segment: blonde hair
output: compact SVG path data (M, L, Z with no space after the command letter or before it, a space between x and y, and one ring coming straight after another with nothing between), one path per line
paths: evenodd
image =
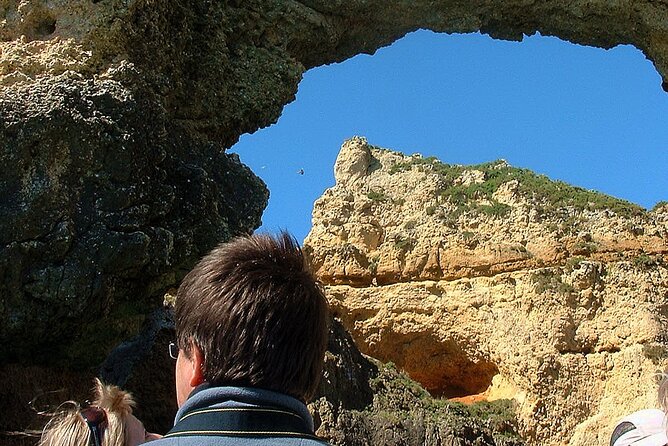
M122 390L116 386L103 384L99 379L95 378L93 392L96 398L91 405L102 408L106 413L107 421L102 437L102 446L125 446L127 441L127 433L125 423L126 419L132 412L135 403L130 393ZM87 424L80 414L81 408L80 404L74 401L67 401L60 406L45 427L38 446L76 446L89 445L91 433Z
M658 401L661 407L664 412L668 413L668 374L664 372L657 374L659 380L658 397Z

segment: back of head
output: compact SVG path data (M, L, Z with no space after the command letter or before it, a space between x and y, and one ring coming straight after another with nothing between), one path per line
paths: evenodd
M668 442L667 426L665 413L661 410L657 409L645 409L633 413L620 420L613 431L610 442L610 446L665 446Z
M658 373L659 383L659 387L657 392L658 396L658 400L661 407L664 412L668 413L668 374L664 372L659 374Z
M252 386L285 393L305 401L313 395L319 379L327 340L328 309L326 300L319 285L310 272L298 243L285 232L277 236L255 235L237 238L216 248L201 260L184 279L177 293L176 308L177 345L190 357L190 342L196 344L204 355L204 379L214 385Z
M132 414L132 408L135 403L130 394L115 386L103 384L96 378L94 390L95 399L91 406L103 409L106 417L103 429L102 446L126 446L126 439L125 418ZM90 444L91 430L81 414L81 407L77 402L67 401L61 405L46 426L38 446L78 446Z

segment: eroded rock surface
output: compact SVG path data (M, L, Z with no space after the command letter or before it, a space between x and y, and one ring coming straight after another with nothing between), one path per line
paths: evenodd
M1 3L3 16L0 64L0 220L0 341L0 360L81 366L97 365L118 341L134 336L142 325L143 316L162 303L163 290L175 284L203 254L220 242L257 228L269 195L265 185L236 156L224 153L233 140L251 126L233 114L244 108L212 100L229 97L219 85L224 78L241 95L242 83L224 72L242 69L211 53L219 51L204 22L219 19L205 15L207 10L158 2L24 1ZM196 122L197 112L184 104L183 97L227 115L225 129L205 131ZM292 89L295 82L270 88L275 93ZM254 125L267 125L260 113L254 114ZM197 57L211 59L207 66L192 60ZM251 84L264 91L259 79ZM177 110L176 102L187 108ZM292 96L285 93L283 103Z
M188 138L182 129L168 127L164 112L113 80L42 80L4 92L0 116L0 175L2 187L0 213L0 267L2 303L0 307L0 339L4 339L1 359L28 359L42 363L68 359L90 364L98 363L117 339L133 335L142 320L135 317L160 304L160 300L148 301L173 284L207 249L237 233L250 231L257 226L268 195L265 186L233 155L226 155L221 148L204 141Z
M534 444L606 445L615 421L627 412L657 405L654 373L667 365L668 271L665 266L667 217L665 206L650 213L621 200L554 182L499 161L477 166L451 166L418 155L408 156L371 146L361 137L345 142L335 165L337 183L316 202L313 215L314 225L304 244L325 283L331 305L364 353L385 361L390 360L436 395L477 399L515 398L524 436Z
M352 339L338 320L334 320L331 329L323 376L315 401L308 406L314 415L319 436L326 439L333 445L349 446L382 445L431 445L436 446L455 445L468 446L479 445L518 446L525 443L517 436L517 424L512 405L508 400L492 404L482 403L469 407L432 398L422 387L398 371L393 365L384 364L360 354Z
M3 0L0 4L0 99L2 228L0 276L3 284L0 311L3 344L2 359L26 358L36 339L59 339L65 335L89 337L76 327L95 319L122 320L111 313L145 314L145 309L120 310L124 301L154 304L150 297L177 281L183 271L218 240L254 229L267 199L261 183L234 159L222 153L242 135L274 122L294 95L304 69L375 50L415 29L426 28L441 32L483 32L499 38L518 39L537 31L583 44L606 47L629 42L644 51L665 78L668 71L666 4L647 0L633 3L488 1L472 3L417 1L250 1L214 2L207 0ZM36 361L46 359L51 346L30 357ZM33 325L36 330L14 348L12 340L23 337ZM95 328L92 333L120 325L116 322ZM136 324L120 331L137 332Z
M65 367L97 365L118 341L135 336L150 309L160 304L162 291L175 284L187 269L217 242L257 227L268 196L263 183L226 151L241 135L273 123L294 95L302 73L311 67L345 59L363 51L370 53L419 27L447 33L480 31L497 38L518 39L537 31L582 44L606 47L628 43L642 50L654 63L665 82L668 75L667 7L663 2L554 1L529 3L517 0L479 2L347 0L261 1L149 0L0 0L0 313L0 362L57 363ZM418 264L400 270L377 264L387 283L429 270L442 262L433 259L428 269ZM478 267L471 259L444 275L461 276L463 269ZM507 256L508 262L530 263L520 252ZM346 271L358 281L372 279L368 273ZM371 245L384 236L370 231L368 237ZM475 173L461 181L477 182Z

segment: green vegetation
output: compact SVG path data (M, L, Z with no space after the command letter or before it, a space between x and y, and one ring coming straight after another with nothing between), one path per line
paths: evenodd
M537 293L542 294L546 292L553 291L559 294L569 294L575 291L574 287L570 284L563 282L560 276L553 270L546 269L544 270L537 271L531 274L530 279L534 285Z
M396 445L415 444L424 444L424 431L437 431L444 427L455 438L488 438L484 443L510 446L524 444L518 433L518 426L516 412L517 404L512 400L499 400L491 402L481 402L467 405L433 397L423 388L390 363L386 364L376 363L378 368L377 374L369 380L369 384L374 396L373 404L361 411L349 411L350 424L356 426L355 433L357 442L347 441L338 444L379 444L377 438L387 439L382 444ZM384 437L378 437L380 431Z
M523 245L519 244L517 244L511 247L512 251L523 254L529 253L528 252L527 248Z
M423 400L427 400L431 398L430 394L418 383L410 379L405 373L398 370L393 362L389 362L384 364L379 363L380 368L378 375L370 380L369 384L375 392L392 399L401 401L407 399L407 396ZM403 407L401 403L396 409L409 409L410 405Z
M431 216L432 215L434 214L437 208L438 207L431 205L433 206L428 206L425 210L426 214Z
M434 157L420 158L415 157L403 162L394 164L390 169L390 174L416 169L425 172L432 172L440 175L450 186L437 193L451 203L461 207L460 212L469 210L483 212L490 216L499 217L506 216L510 209L508 206L494 201L492 197L501 185L513 180L518 181L518 193L543 204L546 213L558 208L571 207L580 210L610 210L621 216L641 215L646 211L641 206L594 191L569 185L561 181L553 181L543 175L536 174L527 169L511 167L501 160L472 166L450 165L442 163ZM485 180L480 183L454 185L454 181L466 170L474 169L483 172ZM471 204L477 200L491 201L492 205L479 205Z
M495 200L492 200L492 204L488 205L479 205L475 208L484 214L490 217L504 217L508 215L511 210L510 206L499 202Z
M411 170L413 166L432 166L435 164L441 162L435 157L431 156L426 158L420 157L414 157L407 161L395 164L391 166L389 173L392 174L409 170Z
M379 192L371 190L371 191L367 193L367 196L370 200L375 201L385 201L389 198L383 192Z
M575 216L571 215L571 216L566 217L564 221L559 225L558 231L564 234L574 234L579 226L584 222L582 216Z
M494 217L499 218L507 216L511 212L511 207L495 200L490 200L490 204L480 204L474 201L467 202L465 201L458 203L456 209L448 214L449 218L455 221L463 214L468 212L481 213L489 217Z
M395 241L394 245L395 249L403 251L407 251L413 248L417 241L413 238L410 237L406 238L397 238Z
M633 264L637 267L643 269L649 269L653 268L662 264L663 262L661 258L656 256L651 256L645 253L642 253L633 260Z
M578 241L574 247L574 251L579 254L583 254L587 255L596 252L599 246L594 242L586 241Z
M556 290L559 294L568 294L572 293L576 291L574 287L570 284L564 282L560 280Z
M572 257L567 260L564 266L565 267L565 271L569 273L579 268L580 263L585 260L584 257L578 256L574 256L576 257Z
M662 200L662 201L657 202L652 209L652 211L654 211L661 207L668 205L668 201L666 201Z
M376 275L379 261L379 256L374 256L369 259L368 268L371 274L371 275L375 276Z
M501 399L489 402L483 401L475 403L466 407L467 411L471 416L485 421L486 425L493 431L503 435L508 438L512 438L517 436L516 414L517 402L507 399Z

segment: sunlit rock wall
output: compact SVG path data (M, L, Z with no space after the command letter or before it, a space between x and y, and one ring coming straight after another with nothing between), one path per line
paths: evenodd
M336 183L314 205L312 228L304 245L320 278L327 284L329 303L364 353L385 361L391 361L435 395L469 401L513 398L517 401L522 433L532 445L607 445L616 420L635 410L658 406L655 373L668 365L668 270L666 266L668 231L668 209L664 206L650 212L622 200L548 179L498 161L476 166L449 165L418 155L409 156L372 146L362 137L345 142L335 164Z

